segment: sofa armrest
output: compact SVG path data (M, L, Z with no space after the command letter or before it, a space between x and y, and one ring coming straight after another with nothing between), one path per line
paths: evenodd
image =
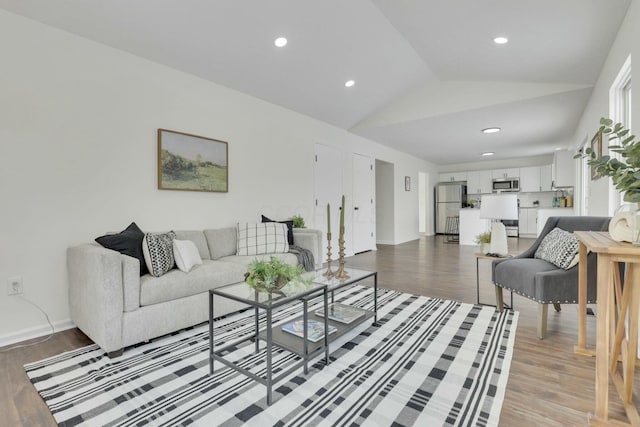
M323 261L322 246L323 242L322 235L322 231L320 230L304 228L293 228L294 240L294 244L310 251L313 255L316 268L321 268Z
M129 285L135 286L135 283L126 283L131 279L132 271L139 271L139 261L109 249L93 244L84 244L68 248L67 253L67 263L69 283L69 302L72 321L79 328L106 352L113 352L122 349L122 320L125 301L124 290ZM139 277L136 277L138 286L139 295Z

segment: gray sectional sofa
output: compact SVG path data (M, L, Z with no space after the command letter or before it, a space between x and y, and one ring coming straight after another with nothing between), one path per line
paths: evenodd
M208 290L244 280L247 264L256 258L276 256L293 265L298 265L298 258L290 253L249 256L236 256L237 240L236 228L193 231L176 231L176 239L193 241L203 262L187 273L174 269L157 278L147 274L140 276L140 260L93 243L84 244L68 248L67 255L69 282L69 296L71 317L74 324L112 357L120 355L125 347L151 339L208 320ZM320 230L304 229L293 229L295 245L310 250L318 267L322 264L322 234ZM216 305L215 316L220 316L246 307L227 299L221 299Z

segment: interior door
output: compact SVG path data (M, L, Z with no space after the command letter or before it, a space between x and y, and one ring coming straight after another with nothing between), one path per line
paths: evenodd
M354 253L363 252L374 248L374 230L375 224L374 211L374 199L373 195L374 185L373 160L369 157L358 154L353 154L353 219L352 223L353 229L353 245Z
M316 143L315 148L314 176L315 198L315 206L314 223L315 228L323 231L323 237L326 239L321 247L326 248L327 219L327 204L330 204L331 224L332 241L331 244L332 259L338 259L339 216L340 212L341 200L343 192L343 154L339 149ZM323 255L323 260L326 261L326 251Z

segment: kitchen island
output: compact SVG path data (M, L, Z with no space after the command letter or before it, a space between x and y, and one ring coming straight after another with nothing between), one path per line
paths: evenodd
M462 208L459 213L459 245L471 245L478 246L475 242L476 236L484 232L490 231L490 219L480 219L480 208Z

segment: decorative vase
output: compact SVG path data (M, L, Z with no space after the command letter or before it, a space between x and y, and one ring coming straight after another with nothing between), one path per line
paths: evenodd
M636 204L626 204L619 207L616 211L609 224L609 233L612 239L616 241L623 241L631 243L635 246L640 246L640 207Z
M490 243L480 243L480 252L483 254L487 254L490 250Z
M284 275L279 275L274 284L269 286L262 280L257 283L254 287L254 289L260 292L271 293L277 292L285 286L290 280ZM245 273L245 281L249 274L249 273Z
M633 234L631 243L635 246L640 246L640 204L637 204L632 212L632 226Z

